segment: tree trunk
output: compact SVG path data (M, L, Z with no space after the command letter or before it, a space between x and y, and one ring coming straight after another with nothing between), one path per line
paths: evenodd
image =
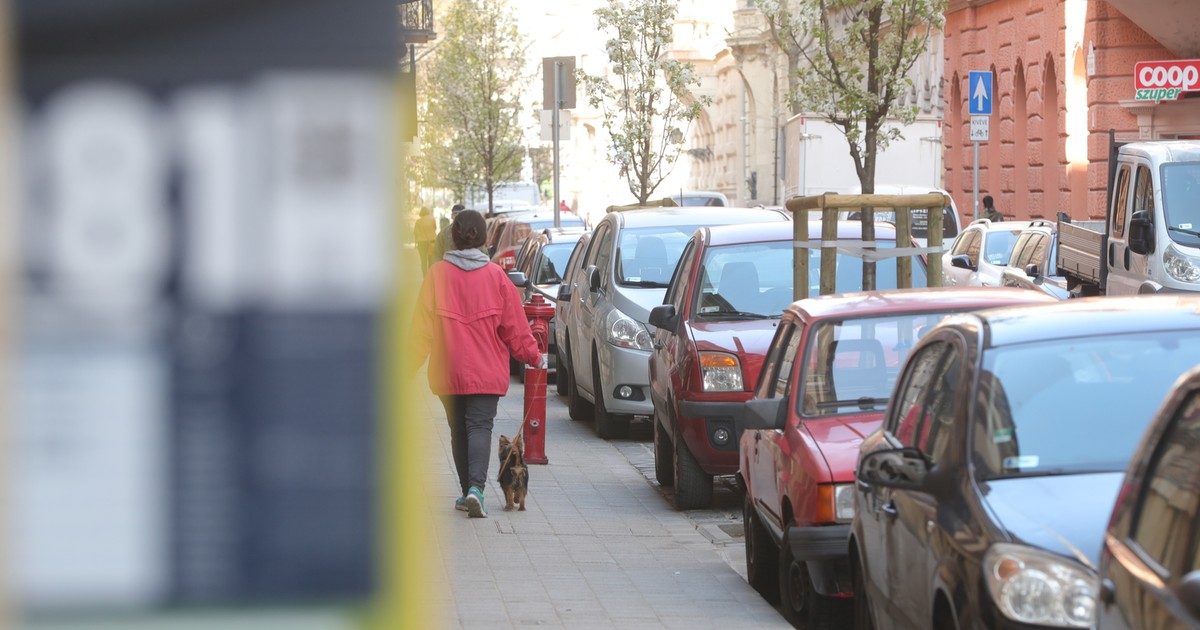
M874 194L877 145L877 131L873 129L869 120L864 137L865 145L862 168L860 175L860 185L862 194ZM873 242L875 238L875 225L873 208L863 208L861 215L861 228L862 240L866 242ZM876 267L875 261L864 260L862 270L862 287L864 291L871 291L877 288ZM872 247L867 249L868 253L875 250Z

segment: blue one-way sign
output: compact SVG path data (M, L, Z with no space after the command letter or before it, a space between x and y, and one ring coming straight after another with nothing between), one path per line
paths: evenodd
M968 102L970 115L992 115L993 87L993 73L989 71L970 71L968 85Z

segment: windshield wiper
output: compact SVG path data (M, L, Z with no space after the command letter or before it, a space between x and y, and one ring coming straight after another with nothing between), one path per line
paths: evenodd
M641 280L633 281L623 280L619 283L625 286L633 286L647 288L666 288L670 285L666 283L648 280Z
M858 406L860 409L868 411L876 409L880 405L886 405L888 398L861 397L856 399L827 401L816 403L818 409L849 407L850 406Z
M709 313L700 313L701 317L705 319L769 319L782 316L780 315L771 315L742 311L718 311Z
M1190 235L1197 237L1200 237L1200 231L1196 231L1174 226L1169 226L1166 228L1170 231L1174 231Z

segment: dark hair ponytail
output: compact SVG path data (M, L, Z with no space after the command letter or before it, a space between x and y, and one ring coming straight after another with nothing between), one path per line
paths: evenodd
M456 249L470 249L482 246L486 239L486 222L479 212L472 210L464 210L455 216L451 225L451 235Z

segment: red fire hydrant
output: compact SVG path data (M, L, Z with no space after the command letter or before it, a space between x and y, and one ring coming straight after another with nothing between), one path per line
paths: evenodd
M545 451L547 369L528 365L525 368L524 411L524 423L523 428L525 461L530 464L548 464ZM535 293L529 302L525 303L524 310L530 324L531 331L543 356L548 355L549 323L555 312L554 307L544 299L542 295Z

